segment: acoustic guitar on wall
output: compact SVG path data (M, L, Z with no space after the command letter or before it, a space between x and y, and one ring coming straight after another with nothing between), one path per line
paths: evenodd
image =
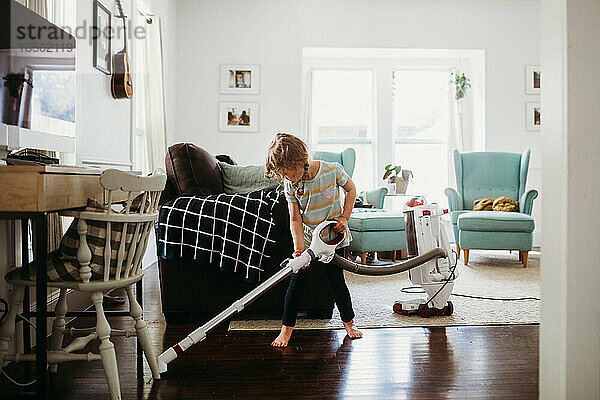
M113 55L112 61L113 65L113 70L111 78L111 88L112 96L116 99L131 99L133 95L133 85L130 70L130 66L127 51L127 44L126 17L123 12L121 2L120 0L115 0L120 14L115 18L122 18L124 27L123 33L124 35L124 49Z

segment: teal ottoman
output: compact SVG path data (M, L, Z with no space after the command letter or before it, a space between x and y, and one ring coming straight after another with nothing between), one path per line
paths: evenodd
M468 265L468 250L473 249L501 250L505 249L520 251L520 258L525 268L527 264L527 254L532 248L533 233L535 226L534 219L529 215L523 213L513 212L487 211L471 211L459 214L457 220L458 240L460 248L465 250L464 264Z
M362 264L366 264L366 253L380 251L401 251L402 257L404 256L407 248L404 215L402 212L398 212L375 209L357 208L353 210L349 223L349 226L353 239L347 250L361 253L361 260Z

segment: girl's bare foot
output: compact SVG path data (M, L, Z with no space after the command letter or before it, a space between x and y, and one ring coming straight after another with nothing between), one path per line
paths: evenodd
M282 328L280 333L276 339L271 343L272 346L277 347L285 347L287 346L293 330L293 327L282 325Z
M351 321L347 323L343 323L349 337L353 339L359 338L363 337L363 336L362 332L361 332L354 327L354 321Z

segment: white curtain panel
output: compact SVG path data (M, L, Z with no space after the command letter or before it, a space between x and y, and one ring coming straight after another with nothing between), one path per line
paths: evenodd
M459 101L455 99L455 90L450 90L451 98L451 126L449 130L449 134L447 150L447 165L449 186L456 188L456 181L453 157L453 150L456 149L463 151L464 147L464 142L462 122L462 118L463 118ZM452 85L453 89L454 85Z
M27 7L38 14L39 15L45 18L48 18L48 9L47 0L27 0Z
M458 149L462 152L465 148L466 139L465 136L465 130L463 127L463 100L458 100L455 98L456 92L456 86L452 83L450 83L451 89L449 92L451 105L451 125L449 131L447 161L448 178L449 186L455 188L457 187L453 157L453 150ZM458 74L457 70L454 70L454 73ZM451 79L453 82L454 78L452 75Z
M302 121L302 131L306 139L306 142L316 148L317 143L312 143L311 132L311 121L312 117L311 113L312 107L312 91L313 73L312 69L307 71L306 79L304 83L305 84L304 93L304 103Z
M145 138L148 167L149 172L159 169L164 169L164 163L166 151L166 134L165 111L164 85L163 72L163 53L161 27L161 20L154 16L145 20L146 36L143 59L143 68L144 72L142 76L143 93L145 108L145 130L144 134Z

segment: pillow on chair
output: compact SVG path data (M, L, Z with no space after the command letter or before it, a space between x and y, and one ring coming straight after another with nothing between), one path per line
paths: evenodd
M493 211L514 212L519 210L519 203L507 197L502 196L495 199L491 198L479 199L474 201L473 207L473 211Z
M496 211L511 212L515 212L519 210L519 206L518 201L515 201L510 198L502 196L496 199L493 204L493 210Z
M49 281L77 281L81 280L79 272L80 266L77 260L77 252L79 244L79 235L77 231L78 218L76 218L71 224L62 239L59 248L48 255L47 274ZM90 265L92 272L91 280L98 280L103 279L104 261L104 254L106 239L106 221L87 220L88 231L86 240L92 254ZM111 250L110 275L115 276L116 272L118 252L123 228L123 224L111 222ZM36 280L36 271L35 260L26 265L12 272L7 276L7 280ZM130 222L127 228L124 260L126 260L133 240L136 224ZM88 199L88 204L84 211L105 211L107 207L93 200ZM133 200L130 212L139 211L141 205L142 195Z
M494 199L492 198L486 198L484 199L479 199L474 201L473 206L473 211L492 211L493 207Z

